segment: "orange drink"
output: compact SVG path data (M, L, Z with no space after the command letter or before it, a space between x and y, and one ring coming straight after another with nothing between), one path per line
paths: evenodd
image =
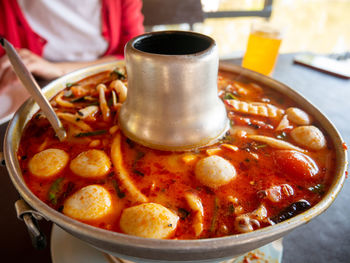
M248 40L247 49L242 62L242 67L258 72L265 75L271 75L273 71L278 54L279 49L281 42L281 35L279 31L266 24L260 25L253 25L250 35Z

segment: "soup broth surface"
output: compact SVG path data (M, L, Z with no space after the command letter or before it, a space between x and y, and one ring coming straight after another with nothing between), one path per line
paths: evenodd
M297 105L291 100L273 90L228 72L219 72L218 83L218 95L225 103L231 127L224 137L213 145L184 152L172 152L149 149L134 142L124 136L118 127L118 113L127 92L127 74L124 68L117 68L112 71L106 71L86 78L76 83L66 83L67 88L50 101L68 132L68 138L63 143L59 141L46 118L39 111L28 123L22 137L17 155L25 182L34 194L49 206L71 217L91 225L113 231L146 237L177 239L192 239L216 237L249 232L281 222L315 205L329 188L334 168L335 154L331 141L311 115L304 111L302 105Z

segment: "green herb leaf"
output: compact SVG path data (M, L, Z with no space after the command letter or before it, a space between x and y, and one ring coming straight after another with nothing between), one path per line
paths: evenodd
M108 131L104 130L96 130L96 131L81 133L77 133L79 134L74 135L74 137L83 137L94 136L104 134Z
M65 90L63 96L67 98L75 97L74 96L72 92L72 90Z
M230 204L229 207L229 214L234 214L235 210L235 208L233 204Z
M214 208L213 215L210 228L210 232L214 232L214 231L216 227L217 219L218 215L219 203L219 199L216 197L215 196L214 203Z
M114 178L112 181L112 182L115 189L117 193L117 196L121 199L125 197L125 193L121 191L117 182Z
M90 106L95 106L99 105L99 101L94 101L96 102L93 102L87 105Z
M80 84L75 83L71 83L69 82L67 83L66 84L66 88L71 88L72 86L76 86Z
M178 208L179 215L182 220L183 218L183 220L187 218L190 213L190 212L186 210L183 208Z
M282 132L276 136L277 139L281 139L282 140L286 139L287 135L285 132Z
M134 148L135 144L133 141L128 138L127 137L126 142L129 146L130 148Z
M139 150L136 154L135 161L136 163L138 161L145 156L145 153L140 151Z
M232 143L234 140L233 136L232 138L231 135L226 135L218 141L221 143Z
M82 97L77 98L69 101L72 103L81 102L83 102L85 101L85 97L84 96Z
M136 169L134 169L133 172L137 175L143 177L144 177L144 173L143 173L140 171Z
M264 148L267 147L267 144L261 144L263 145L258 145L254 147L258 149L260 148Z
M314 186L308 188L308 190L314 193L321 195L323 195L325 191L325 187L324 184L318 184Z
M226 100L230 99L237 100L239 99L231 93L226 93L224 97L225 101Z
M107 104L110 108L113 104L113 98L112 97L107 101Z
M114 69L111 73L111 75L116 75L118 79L125 80L126 78L126 76L121 72L117 69Z
M61 178L56 179L52 184L49 190L48 194L48 198L50 202L54 205L56 205L58 200L58 194L61 190L62 189L62 185L61 182L62 182L64 178L61 177Z

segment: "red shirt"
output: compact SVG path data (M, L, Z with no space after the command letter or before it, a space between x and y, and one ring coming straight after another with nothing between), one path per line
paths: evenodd
M141 12L142 3L141 0L102 0L102 34L103 36L109 44L105 54L103 55L114 55L121 58L124 56L124 46L130 39L144 32L143 23L143 16ZM24 16L17 2L12 0L0 0L0 35L4 37L17 48L26 48L38 55L42 56L44 47L47 41L33 31ZM0 57L4 54L4 50L0 48Z

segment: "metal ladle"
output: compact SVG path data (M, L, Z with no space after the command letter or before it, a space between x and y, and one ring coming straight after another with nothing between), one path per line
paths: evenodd
M8 42L5 38L0 38L0 44L4 49L11 63L16 74L21 81L23 85L31 95L32 97L39 106L49 121L55 131L56 134L60 141L63 141L67 136L66 132L60 120L53 109L49 102L42 93L40 88L33 76L26 67L18 54L12 44Z

